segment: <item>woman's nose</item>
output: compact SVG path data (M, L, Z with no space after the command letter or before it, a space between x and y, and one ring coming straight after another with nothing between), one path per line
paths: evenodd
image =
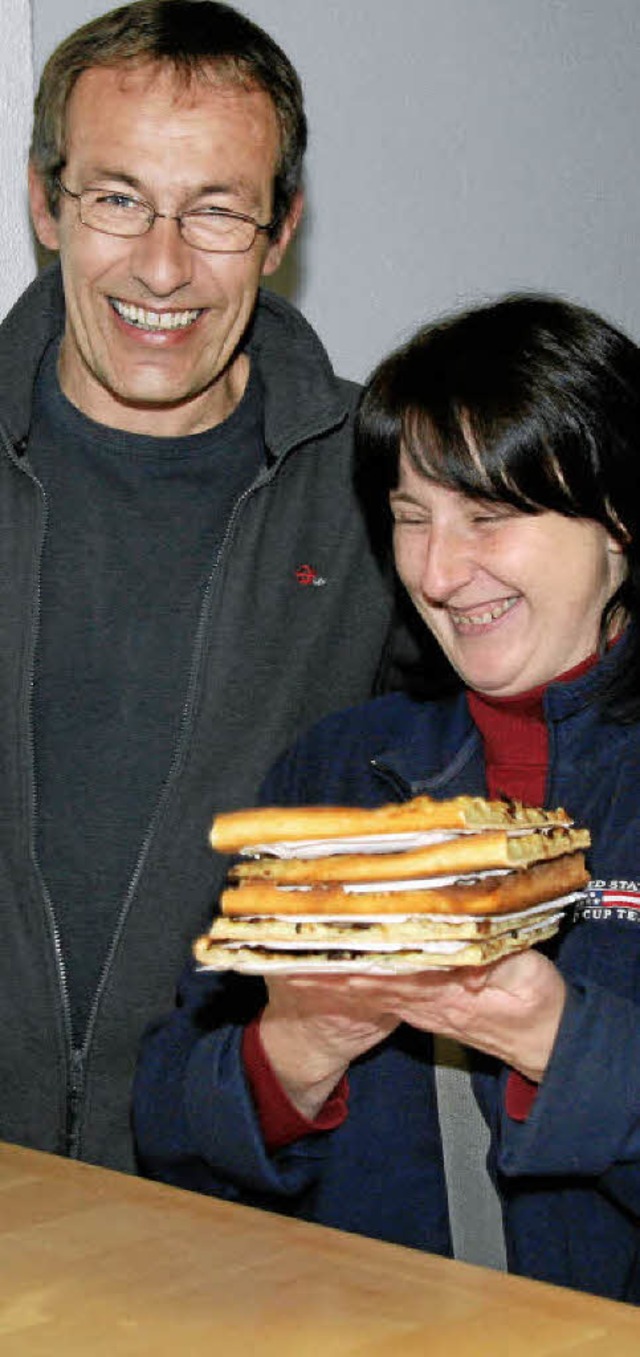
M450 525L441 527L433 525L429 531L424 550L420 583L423 594L430 600L437 603L445 602L458 589L468 582L473 569L469 535L464 529L457 529Z

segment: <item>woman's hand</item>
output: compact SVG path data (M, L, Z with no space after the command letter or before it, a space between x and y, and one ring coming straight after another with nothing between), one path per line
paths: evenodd
M566 997L566 986L558 970L542 953L531 950L509 956L483 968L460 968L449 971L435 971L385 978L387 1011L397 1020L401 1020L419 1029L457 1039L464 1044L495 1056L533 1081L541 1082L557 1035ZM364 1000L373 1001L368 987L378 987L381 982L353 976L351 983L355 990L360 989Z
M274 979L269 982L269 1003L262 1020L261 1034L265 1050L289 1098L306 1117L313 1118L353 1060L383 1040L401 1021L421 1030L450 1037L495 1057L537 1083L542 1079L554 1044L566 999L566 986L554 964L534 949L506 957L490 966L372 977L352 975L301 976Z
M384 981L373 985L370 993L365 993L353 985L355 977L342 975L314 975L310 974L268 980L269 1003L262 1017L260 1031L264 1049L283 1088L292 1102L305 1117L314 1118L352 1061L384 1039L401 1021L388 1013Z

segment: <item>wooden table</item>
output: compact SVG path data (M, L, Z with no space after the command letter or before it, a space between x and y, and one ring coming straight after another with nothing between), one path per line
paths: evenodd
M637 1357L640 1353L640 1310L389 1245L221 1202L13 1146L0 1144L0 1352L3 1357L138 1357L245 1357L469 1357Z

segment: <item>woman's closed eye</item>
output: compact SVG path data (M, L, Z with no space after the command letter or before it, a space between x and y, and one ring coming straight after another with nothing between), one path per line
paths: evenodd
M431 517L418 511L411 511L405 509L401 510L392 510L392 515L395 526L410 526L429 527L431 523Z

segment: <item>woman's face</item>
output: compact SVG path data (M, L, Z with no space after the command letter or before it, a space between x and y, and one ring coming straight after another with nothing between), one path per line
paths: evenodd
M506 696L523 692L556 678L592 654L597 647L602 610L624 577L626 566L622 548L597 521L569 518L548 510L532 516L505 505L474 499L420 475L402 454L399 481L390 498L394 521L394 551L397 570L416 608L467 686L487 694Z

